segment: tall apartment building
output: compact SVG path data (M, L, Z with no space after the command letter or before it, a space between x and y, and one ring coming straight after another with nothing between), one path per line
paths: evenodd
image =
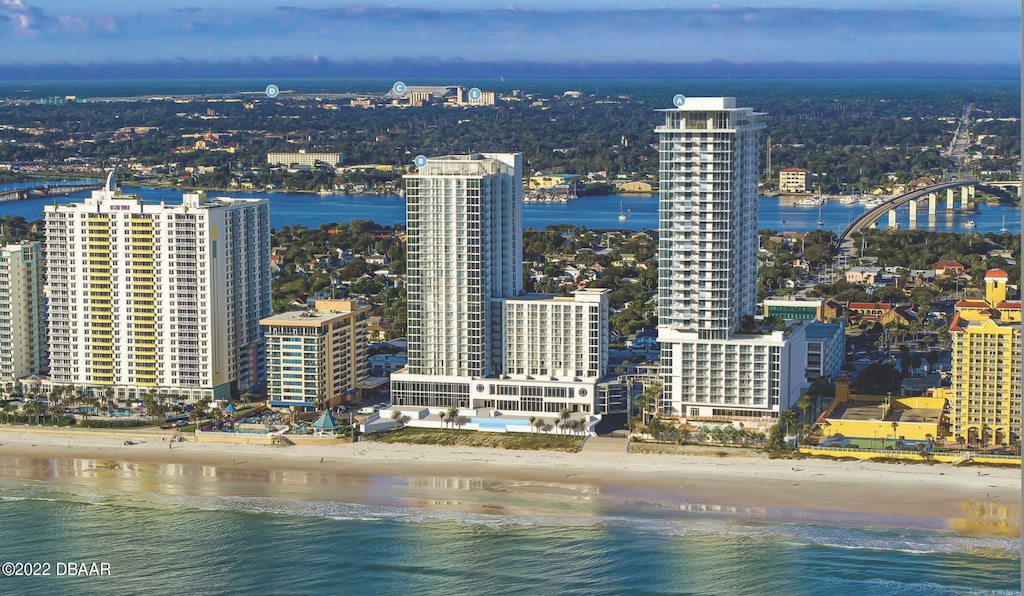
M248 391L261 393L265 385L265 346L259 320L270 314L269 235L268 201L253 199L207 198L204 193L185 194L180 205L152 204L114 189L112 174L104 187L82 202L45 206L47 265L48 326L51 380L55 384L73 384L102 395L112 389L115 396L133 398L154 391L193 401L203 398L222 399Z
M267 395L269 404L278 407L292 407L305 410L329 408L354 399L357 384L369 375L366 330L371 307L348 300L316 300L312 309L281 313L261 320L267 343Z
M761 335L740 327L756 314L757 262L758 251L757 224L758 135L765 128L764 115L749 108L736 108L735 98L687 98L681 107L664 110L665 122L655 130L659 136L659 331L664 389L660 411L673 416L759 417L772 416L793 405L804 382L805 346L803 324L795 323L785 330Z
M46 342L45 313L43 305L43 261L42 246L40 242L26 242L0 247L0 383L10 383L27 376L43 374L46 363Z
M595 410L599 381L607 369L607 298L604 291L577 292L572 298L526 295L522 291L522 163L520 154L475 154L431 158L417 173L405 176L407 215L408 366L392 376L392 402L399 406L456 407L523 413L571 411L591 413Z
M949 328L952 336L952 366L950 387L935 390L935 395L947 398L950 410L951 436L953 441L992 445L1009 444L1020 440L1022 397L1021 370L1022 363L1021 342L1021 301L1008 300L1006 286L1008 277L1005 271L994 269L986 273L986 300L961 300L956 305L956 312Z

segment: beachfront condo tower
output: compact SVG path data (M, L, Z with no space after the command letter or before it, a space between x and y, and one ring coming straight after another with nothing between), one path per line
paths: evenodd
M758 136L765 127L764 114L736 106L735 98L679 98L674 108L664 110L664 124L656 128L659 139L659 338L663 379L662 414L687 418L761 419L774 416L794 403L804 382L805 343L803 322L795 322L785 329L765 332L757 328L753 318L757 314L758 200Z
M203 398L224 399L246 392L262 392L265 385L265 348L260 319L270 315L269 225L267 200L208 198L202 193L185 194L180 204L149 203L115 189L111 174L105 186L83 202L46 206L44 212L46 226L48 321L51 383L72 385L96 394L132 399L154 392L193 401Z
M491 412L533 414L546 412L556 414L565 408L573 412L593 413L608 393L607 385L597 386L607 367L608 302L605 290L582 290L569 297L523 294L522 284L522 155L497 153L446 156L422 160L416 173L405 176L407 222L408 365L392 376L392 401L395 405L434 408L456 407Z
M44 373L46 358L45 323L43 300L43 261L42 244L38 242L24 242L0 247L0 383L6 385L11 384L21 378Z
M300 410L322 410L354 400L359 382L369 377L366 330L371 307L354 300L316 300L311 308L277 314L261 320L267 343L267 394L268 404L275 407L290 407Z
M988 270L985 277L986 299L960 300L955 304L956 311L949 328L952 338L952 366L950 387L936 388L935 395L948 399L950 411L950 440L961 443L988 445L1012 444L1020 440L1022 397L1021 373L1022 359L1021 336L1021 301L1007 298L1008 274L1000 269Z

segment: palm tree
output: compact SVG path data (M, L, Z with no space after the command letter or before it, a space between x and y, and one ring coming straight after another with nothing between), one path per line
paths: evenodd
M536 433L536 429L537 423L538 418L535 416L530 416L528 420L529 420L530 425L533 430L534 434Z
M454 429L456 421L456 419L459 415L459 410L458 406L452 405L447 410L447 417L452 428Z
M792 410L788 409L780 412L778 419L780 424L783 425L786 430L786 435L790 435L790 427L797 422L796 413Z
M401 428L403 424L402 415L401 411L393 408L391 417L396 423L396 428Z
M813 407L814 403L813 397L809 393L805 393L800 396L795 406L803 412L803 423L807 425L807 411Z
M439 411L438 415L441 421L442 426L442 430L444 427L444 422L447 415L447 411Z
M567 426L571 416L571 413L568 408L562 408L559 413L559 424L564 428Z
M543 430L546 425L546 420L542 417L537 417L536 420L535 425L538 431Z

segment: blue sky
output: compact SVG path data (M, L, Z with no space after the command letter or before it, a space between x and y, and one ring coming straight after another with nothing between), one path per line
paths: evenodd
M920 62L965 64L1020 63L1021 7L1019 1L881 0L768 0L707 2L632 0L497 1L435 0L430 2L271 0L0 0L0 63L7 65L109 63L119 62L268 60L280 58L334 62L396 60L492 62L628 62L640 60L681 63L721 60L733 62Z

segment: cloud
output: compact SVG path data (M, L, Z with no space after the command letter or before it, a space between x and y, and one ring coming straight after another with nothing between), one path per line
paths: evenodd
M41 9L26 4L20 0L3 0L0 4L0 15L10 21L16 37L33 37L38 33L40 25L50 20Z

